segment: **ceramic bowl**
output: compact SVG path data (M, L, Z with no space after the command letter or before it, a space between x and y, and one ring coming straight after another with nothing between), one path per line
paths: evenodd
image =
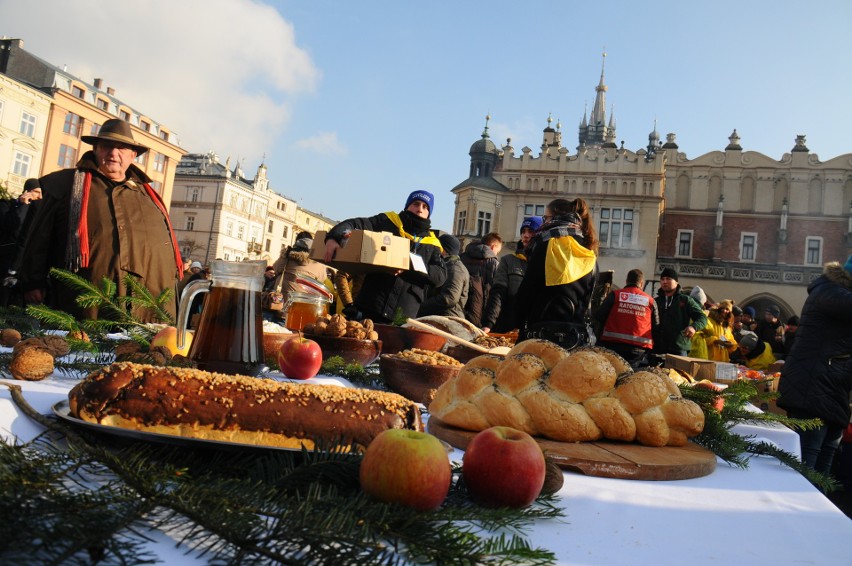
M322 350L324 360L334 356L340 356L346 363L357 363L363 366L367 366L378 358L382 352L382 346L383 344L381 340L361 340L353 338L305 334L306 338L313 340L319 344Z
M406 360L385 354L379 358L380 372L387 386L393 391L411 400L427 406L433 400L436 389L445 382L458 375L461 367L440 366L424 364Z
M394 354L407 349L416 348L433 351L440 351L442 347L446 344L446 339L431 332L411 328L382 324L375 324L375 330L378 334L379 338L382 342L382 354Z

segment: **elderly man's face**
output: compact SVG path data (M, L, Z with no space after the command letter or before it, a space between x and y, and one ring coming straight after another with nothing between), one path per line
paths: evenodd
M126 177L126 172L138 153L132 148L125 144L114 142L99 141L94 147L94 152L99 170L108 178L115 181L123 181Z

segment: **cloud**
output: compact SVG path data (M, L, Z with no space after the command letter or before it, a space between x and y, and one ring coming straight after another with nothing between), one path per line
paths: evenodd
M317 153L327 155L334 154L343 156L348 155L348 147L339 140L336 132L321 132L311 137L302 139L294 143L295 147Z
M65 0L44 0L26 3L0 0L0 20L6 23L2 32L24 40L24 49L57 66L68 65L69 72L90 84L95 77L103 78L105 85L115 88L119 100L126 93L128 105L173 130L183 148L193 152L214 150L221 155L258 157L269 151L290 120L292 104L302 95L313 92L322 78L307 52L297 45L293 26L272 7L254 0L152 0L118 3L101 0L75 0L71 9Z

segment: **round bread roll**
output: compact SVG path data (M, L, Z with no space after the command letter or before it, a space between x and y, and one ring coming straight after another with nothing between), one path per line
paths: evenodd
M621 401L627 411L634 416L644 412L652 407L662 404L669 396L669 390L664 378L660 375L645 371L641 371L630 375L620 378L614 392L614 396Z
M552 369L548 380L551 388L561 393L563 398L575 403L580 403L592 396L605 394L613 388L616 382L617 375L615 369L607 358L589 349L571 351Z
M533 354L542 359L549 371L562 359L569 353L567 351L556 344L547 340L539 339L529 339L517 343L508 353L507 357L512 355L526 353Z
M532 354L516 354L508 357L499 364L495 373L495 383L502 389L514 395L538 382L547 373L547 368L541 358Z

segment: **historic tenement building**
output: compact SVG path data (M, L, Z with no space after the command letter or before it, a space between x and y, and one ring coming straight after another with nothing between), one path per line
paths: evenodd
M232 168L229 159L223 165L214 152L205 154L187 154L180 162L177 171L170 212L172 222L183 256L206 264L213 259L223 259L232 261L253 260L265 260L271 264L278 258L282 250L293 243L299 231L306 230L314 234L318 230L328 230L335 222L298 206L295 200L283 196L270 188L265 164L260 165L253 179L246 178L239 163Z
M542 213L546 204L556 198L584 198L591 208L601 240L600 269L613 272L613 282L620 287L628 270L638 267L645 272L650 291L663 267L675 267L685 288L700 285L713 301L732 297L738 304L759 309L772 301L782 308L782 319L800 312L808 283L821 272L824 262L845 259L852 251L852 153L823 162L806 147L805 135L791 136L792 150L778 160L742 148L736 130L723 151L714 151L693 159L680 152L673 133L663 143L655 129L649 136L647 148L634 152L616 145L615 116L606 116L606 87L602 71L592 112L581 120L575 154L562 145L561 123L554 128L549 117L538 153L524 146L518 155L510 139L499 149L489 136L488 119L482 136L470 147L470 176L451 190L455 195L454 231L465 243L492 230L505 238L504 254L513 251L522 217Z
M81 141L82 136L95 135L106 120L113 118L121 118L131 124L135 141L151 149L136 158L135 164L152 179L152 187L160 194L167 205L171 199L172 186L176 167L185 151L179 147L170 129L117 96L114 89L105 85L103 79L97 78L90 83L24 50L22 39L0 39L0 75L5 76L4 83L11 79L45 94L50 108L44 109L44 97L30 97L35 104L30 108L20 110L8 102L6 89L0 89L0 115L7 115L2 122L15 121L20 111L19 134L13 145L11 171L7 178L12 189L21 186L27 177L39 177L57 170L73 167L79 159L91 146ZM19 89L15 96L19 97L24 90Z

